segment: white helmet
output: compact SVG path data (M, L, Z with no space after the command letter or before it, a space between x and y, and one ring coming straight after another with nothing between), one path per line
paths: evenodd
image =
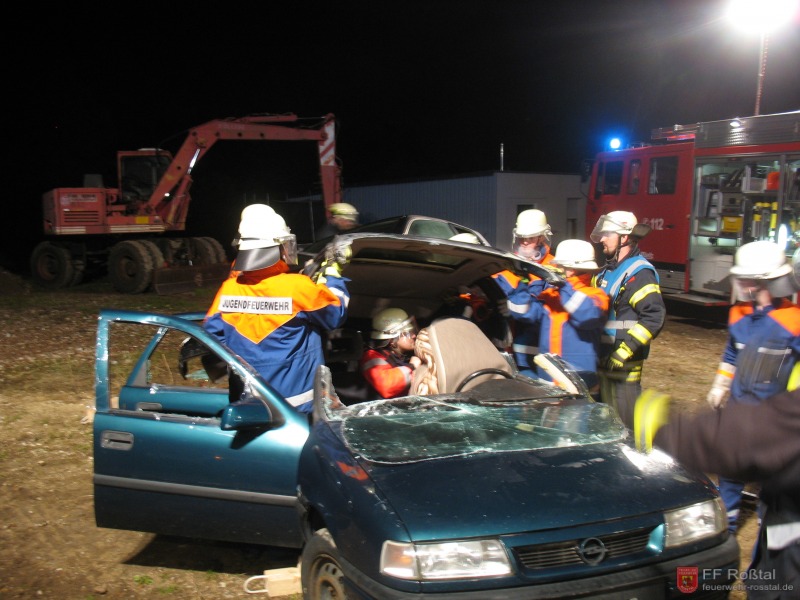
M734 264L730 269L730 274L735 277L740 278L767 280L774 279L791 273L793 269L784 252L778 244L765 240L761 240L744 244L736 251Z
M541 210L533 209L527 209L518 215L512 238L512 251L523 258L539 262L545 258L549 251L551 231L545 215Z
M591 240L596 243L600 243L603 233L616 233L620 235L630 235L638 222L635 216L632 212L624 211L613 211L600 217L590 236Z
M599 269L595 259L595 251L593 245L586 241L577 239L568 239L559 243L556 249L555 255L551 262L551 264L561 267L573 269L590 271Z
M480 244L480 240L475 234L467 232L463 232L452 236L448 240L474 244Z
M736 252L734 264L730 269L730 273L733 278L737 300L744 301L755 301L757 289L763 288L767 290L772 298L778 298L789 297L798 291L797 282L794 276L793 262L788 261L784 252L778 244L764 240L747 243L740 247Z
M359 214L357 209L352 204L342 202L330 204L329 211L332 216L344 218L351 221L356 222L358 219Z
M282 258L289 264L297 264L297 254L296 237L290 231L283 218L270 207L263 204L248 205L242 212L239 228L239 236L234 242L234 246L238 246L238 253L233 268L240 271L249 271L256 270L270 266L276 263Z
M533 209L529 209L521 212L518 216L513 234L516 237L532 237L541 235L549 237L551 234L551 229L548 223L545 215L541 210Z
M395 338L405 332L416 332L416 326L415 319L411 317L403 310L399 308L388 308L379 312L373 317L371 337L374 340L390 340Z

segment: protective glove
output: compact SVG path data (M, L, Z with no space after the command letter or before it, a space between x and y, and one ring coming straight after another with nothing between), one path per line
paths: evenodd
M550 285L559 289L563 287L566 283L565 275L563 270L558 267L551 265L542 265L549 271L550 277L547 278L546 282Z
M653 445L653 440L658 430L664 425L668 423L670 397L649 388L643 392L636 401L634 408L634 437L637 450L641 452L651 452Z
M337 243L330 246L326 251L326 257L325 262L331 263L335 263L341 267L343 267L348 264L352 255L352 251L349 243Z
M633 354L633 352L625 342L622 342L618 348L616 348L607 361L606 365L606 369L610 371L619 370L623 369L626 361L630 359Z
M721 362L718 367L716 375L706 399L711 408L716 409L722 408L725 404L730 394L731 385L737 368L733 365L725 362Z
M341 278L343 265L341 265L337 262L330 262L326 259L321 263L319 272L315 275L314 280L318 284L326 284L329 277Z
M343 269L349 262L352 255L352 251L349 242L331 244L326 250L326 257L320 265L318 273L314 279L316 283L325 284L328 277L334 277L341 278Z

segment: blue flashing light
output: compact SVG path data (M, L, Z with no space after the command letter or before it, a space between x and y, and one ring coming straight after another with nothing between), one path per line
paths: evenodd
M609 142L609 148L612 150L619 150L622 144L621 140L618 138L612 138Z

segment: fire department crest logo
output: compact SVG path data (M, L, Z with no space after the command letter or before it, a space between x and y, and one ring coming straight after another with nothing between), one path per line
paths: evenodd
M679 591L686 594L695 592L698 588L698 567L677 567L677 586Z

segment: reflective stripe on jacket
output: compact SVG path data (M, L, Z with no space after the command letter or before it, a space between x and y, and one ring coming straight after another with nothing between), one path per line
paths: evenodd
M634 352L628 364L634 365L647 358L651 342L662 329L666 318L666 308L660 291L658 274L653 266L637 252L621 261L613 270L604 270L593 277L593 284L602 289L609 295L610 303L608 318L601 341L600 357L602 362L623 342Z
M360 371L369 384L384 398L393 398L407 394L412 380L413 370L408 362L387 348L370 348L365 351L360 360Z
M548 287L538 295L538 301L532 302L529 312L519 318L520 322L539 323L541 327L539 342L539 350L544 353L551 352L561 356L579 371L594 373L597 369L597 353L602 329L605 323L609 305L609 298L601 289L590 286L591 275L587 273L568 278L566 283L562 288ZM537 369L537 373L542 379L550 380L549 376L541 369Z
M510 317L512 318L513 336L512 348L516 363L521 369L535 370L533 359L539 352L540 324L525 323L517 320L530 309L532 299L538 296L545 288L546 284L540 277L528 273L528 279L522 279L510 271L503 271L492 276L507 297ZM540 264L547 265L552 261L553 255L548 252Z
M723 362L737 366L731 387L731 401L738 402L756 403L785 389L791 373L800 356L800 307L783 297L774 301L773 305L756 309L753 304L741 302L731 307L728 320L729 332L728 341L722 357Z

